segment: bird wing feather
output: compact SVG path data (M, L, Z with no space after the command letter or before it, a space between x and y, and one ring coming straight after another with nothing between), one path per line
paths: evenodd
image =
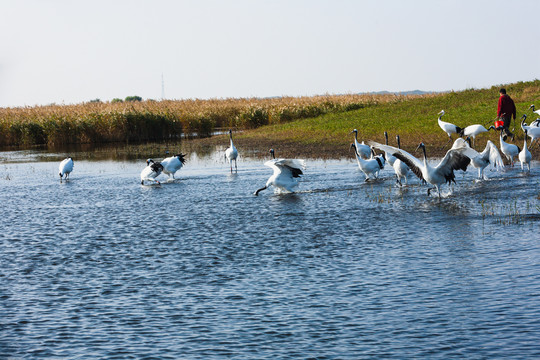
M397 148L392 146L386 145L381 144L373 141L368 141L368 145L373 146L373 147L386 152L393 155L397 157L396 153L402 154L401 155L406 158L415 166L419 168L421 168L423 165L422 161L417 158L413 155L402 149ZM399 159L402 160L403 162L403 159Z
M391 154L405 163L416 176L420 179L424 180L421 169L423 167L423 163L417 158L411 154L404 150L392 146L386 145L381 144L373 141L367 141L368 145Z
M278 159L275 161L275 165L280 166L286 166L290 168L294 168L300 170L306 169L305 168L305 160L299 159Z
M282 166L287 169L287 170L291 172L292 177L296 178L300 177L303 173L301 169L296 168L287 166L287 165Z
M445 177L447 183L450 183L451 181L455 182L454 170L461 170L466 171L467 167L471 160L469 157L463 154L458 150L452 149L447 152L445 156L435 168L436 171L440 174Z
M151 168L153 172L160 173L163 171L163 165L161 163L157 162L150 164L150 168Z
M459 138L454 141L451 150L456 150L470 158L474 158L480 155L482 155L476 151L477 150L472 149L464 139L460 138Z
M273 159L275 160L270 160L264 163L264 165L269 167L273 169L275 174L281 174L288 175L295 178L300 177L303 173L302 169L305 169L305 160L289 159Z
M305 160L301 159L274 159L268 161L263 164L274 169L274 174L284 173L283 174L289 173L291 176L296 178L303 174L303 170L305 169Z
M479 124L474 124L476 125L471 125L466 127L463 132L465 136L468 136L473 134L477 134L488 131L485 127Z
M176 156L183 166L184 165L185 165L186 160L185 158L187 154L180 154L182 153L176 155Z
M163 159L161 162L162 166L165 168L167 168L170 164L174 158L175 157L170 157Z
M173 173L177 171L182 168L185 163L185 155L183 154L179 154L174 156L163 159L161 162L164 171L168 172Z
M494 143L489 140L487 142L486 149L489 145L489 161L492 165L494 167L499 171L504 168L504 165L502 157L498 149Z

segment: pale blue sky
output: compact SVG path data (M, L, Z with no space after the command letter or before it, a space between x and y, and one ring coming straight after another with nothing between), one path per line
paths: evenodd
M69 0L0 0L0 107L56 103L77 103L98 98L104 101L134 95L155 99L161 99L163 73L166 99L290 96L368 92L385 90L400 91L417 89L429 91L462 90L540 78L540 0L465 0L445 1L423 0L241 0L235 1L191 0L104 0L81 1Z

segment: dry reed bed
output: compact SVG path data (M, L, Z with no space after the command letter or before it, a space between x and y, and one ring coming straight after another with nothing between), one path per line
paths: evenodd
M324 114L355 110L383 103L400 102L405 96L391 95L352 94L350 95L330 95L307 97L289 97L236 99L184 100L174 100L113 103L105 102L92 102L74 105L56 105L10 108L0 108L0 146L45 144L55 146L66 144L120 142L156 141L176 139L182 137L207 137L219 128L249 129L270 124L279 124L299 119L314 117ZM408 99L422 96L407 96Z

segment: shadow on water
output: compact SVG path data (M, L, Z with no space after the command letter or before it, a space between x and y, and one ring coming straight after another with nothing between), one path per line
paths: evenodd
M275 202L279 202L285 204L300 204L303 200L301 194L297 193L275 193L270 195L270 197L271 201Z

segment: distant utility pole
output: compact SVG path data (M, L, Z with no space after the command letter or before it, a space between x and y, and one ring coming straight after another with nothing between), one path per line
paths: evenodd
M165 98L165 94L164 81L164 77L162 72L161 81L162 79L161 94L161 100L164 100Z

